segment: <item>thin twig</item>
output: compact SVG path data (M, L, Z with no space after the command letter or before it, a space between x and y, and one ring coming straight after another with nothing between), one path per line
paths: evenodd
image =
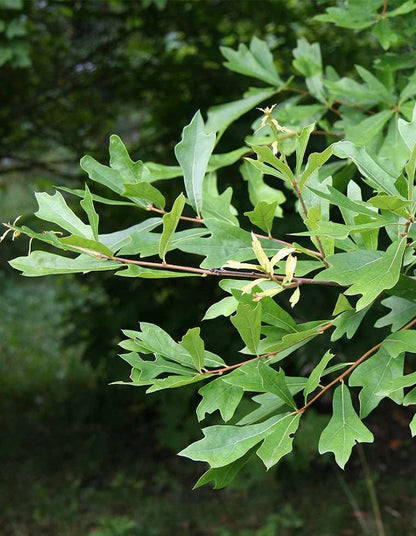
M370 349L366 352L349 367L341 374L328 384L321 389L314 397L301 408L297 409L297 413L302 413L309 407L313 404L327 391L332 387L342 380L354 370L365 360L377 351L381 346L384 341L377 344ZM400 331L404 331L409 329L416 324L416 317L413 320L400 329Z
M273 237L260 234L254 233L256 237L260 238L274 241L286 246L292 246L291 242L287 242ZM180 216L180 220L186 221L190 221L197 224L204 225L204 220L201 218L195 218L183 216ZM166 211L162 209L159 209L150 204L146 206L146 210L162 214L166 214ZM322 253L318 251L312 250L307 248L303 248L312 255L318 257L322 259Z
M193 222L195 223L202 224L204 223L202 219L197 217L196 218L183 216L180 216L180 220ZM167 213L164 209L159 209L150 204L146 206L146 210L149 211L155 212L163 215Z
M384 0L382 11L380 13L378 17L380 19L384 17L386 15L388 7L388 0Z
M256 233L254 233L257 238L268 239L279 243L283 245L293 247L292 243L288 242L268 236ZM302 248L310 254L321 259L322 259L322 253L317 251L306 248Z
M204 269L200 268L173 264L162 262L140 261L117 256L110 256L90 249L77 246L69 246L73 249L86 254L91 255L98 259L113 261L126 265L134 265L162 270L171 270L198 274L204 276L212 276L252 279L266 278L266 274L260 271L238 271L219 268ZM287 288L308 284L314 285L335 286L342 286L337 283L332 281L317 280L299 277L294 277L292 283ZM282 275L272 275L275 279L283 281L286 277Z
M240 362L236 364L216 369L208 370L202 373L203 375L217 374L221 375L225 373L252 362L256 361L276 355L290 348L293 344L287 346L276 351L263 354L255 357L251 359ZM333 323L329 323L316 330L316 333L310 334L301 339L297 340L295 344L297 344L312 337L316 334L322 333L333 326Z

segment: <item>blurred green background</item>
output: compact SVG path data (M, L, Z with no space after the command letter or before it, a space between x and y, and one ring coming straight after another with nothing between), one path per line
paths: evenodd
M117 356L121 328L135 329L138 320L154 321L176 337L198 322L219 293L215 282L193 283L115 279L108 274L24 279L8 267L7 260L27 252L26 241L4 241L0 249L0 536L166 536L175 535L228 536L343 535L376 534L369 478L376 486L386 530L409 536L416 533L416 467L404 412L385 402L369 420L378 442L353 457L345 474L336 468L330 456L316 457L316 446L328 402L307 416L303 441L295 443L295 452L275 470L265 473L260 465L249 467L228 490L216 491L207 488L192 492L192 485L204 469L174 454L199 435L194 409L198 399L194 387L144 396L144 391L107 385L110 381L127 378L129 370ZM339 73L350 74L356 62L369 67L378 48L374 38L315 22L312 17L334 3L317 0L0 0L0 219L5 222L22 214L28 223L35 208L33 191L52 191L53 185L79 187L86 178L77 162L87 152L104 163L108 158L108 137L114 132L122 137L134 158L174 165L173 147L196 110L236 99L248 88L250 81L223 68L219 45L236 46L256 35L269 43L283 76L291 71L291 52L300 36L321 43L325 63L335 64ZM203 329L214 350L222 356L234 345L232 329L219 320ZM107 207L101 214L101 222L117 220L119 228L134 223L134 215ZM253 118L250 114L232 126L223 142L232 149ZM245 189L232 169L228 180L234 187L236 205L244 204ZM374 339L370 320L352 351L356 354ZM310 294L311 309L325 309L325 296L314 290ZM298 371L307 371L308 356L299 351ZM282 235L292 228L291 212L281 223ZM350 347L339 341L337 351L347 352ZM181 315L175 313L180 299Z

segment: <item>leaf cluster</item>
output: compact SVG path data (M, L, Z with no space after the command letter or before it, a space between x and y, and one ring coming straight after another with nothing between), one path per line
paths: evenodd
M79 207L71 208L62 193L36 193L39 208L35 215L45 223L41 233L14 222L5 226L14 239L23 234L30 238L30 253L9 263L28 277L107 270L124 277L155 278L186 277L217 277L224 297L207 310L203 322L222 316L230 321L241 339L243 358L236 363L205 348L200 326L191 327L178 342L159 326L141 321L139 331L125 330L121 356L132 368L128 386L145 386L148 393L201 382L201 401L196 411L199 421L217 411L225 423L203 428L204 437L183 450L180 455L208 463L209 469L196 485L214 481L216 487L225 487L251 457L257 454L268 470L293 449L294 434L301 433L303 413L334 387L332 417L320 434L319 453L333 452L337 463L344 468L356 442L373 442L373 435L362 421L386 396L403 405L415 404L415 373L405 374L406 355L416 352L416 305L415 258L416 82L401 63L378 63L372 71L357 64L357 78L341 77L332 66L323 66L319 44L300 39L293 53L293 77L283 77L266 42L254 37L249 46L221 47L228 69L256 80L256 84L238 100L210 108L205 117L197 110L175 148L178 167L133 160L119 136L111 136L109 166L88 155L80 161L91 182L82 189L63 191L79 199ZM310 355L310 373L305 377L290 376L287 372L297 349L332 330L331 341L354 336L368 310L377 311L379 301L391 311L376 321L375 328L390 326L391 334L363 354L348 361L328 350L321 356ZM295 314L306 285L330 287L338 293L331 316L305 322ZM128 228L101 234L98 208L103 203L151 216ZM222 152L217 148L231 123L265 102L248 135L231 151ZM220 180L238 166L253 208L240 215L232 203L233 188L222 189ZM285 199L293 199L303 230L283 238L275 236ZM167 200L163 190L167 180L182 188L175 200ZM359 409L355 408L350 391L359 387ZM96 183L109 190L107 198L94 192ZM240 402L249 395L253 403L248 413ZM377 17L378 2L372 2L368 12ZM31 251L33 241L46 244L42 250ZM404 11L391 11L392 18L404 15ZM416 432L415 419L409 424L413 436ZM409 13L414 3L406 2ZM326 17L338 17L333 10Z

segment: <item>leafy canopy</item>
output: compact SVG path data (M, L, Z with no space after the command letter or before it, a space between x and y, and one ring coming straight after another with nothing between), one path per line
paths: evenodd
M210 465L196 486L214 481L216 487L226 486L251 457L258 455L268 470L293 449L294 435L302 432L302 415L333 387L333 410L328 425L320 432L319 453L334 452L336 462L344 468L356 442L373 442L373 435L362 421L386 396L401 404L415 404L414 391L403 391L416 385L416 373L404 374L407 354L416 352L416 307L415 258L416 78L409 70L416 65L416 52L403 58L399 47L404 24L409 35L415 30L411 23L416 3L350 2L343 8L331 8L317 18L356 30L370 28L384 50L392 48L388 56L381 54L373 66L356 65L356 77L342 77L333 66L323 66L319 44L300 39L293 53L294 76L284 79L266 42L254 37L248 45L221 49L229 69L246 76L256 84L238 100L208 109L206 118L197 110L175 148L178 167L132 160L120 137L111 136L109 166L87 155L80 161L91 182L82 190L36 194L43 233L15 223L6 224L6 235L30 237L29 254L9 261L27 277L108 270L119 276L146 278L201 277L201 287L208 276L218 278L223 297L208 308L203 321L224 317L241 337L240 361L222 358L206 348L200 326L190 326L179 342L157 325L141 322L139 331L125 330L121 356L131 367L130 381L117 383L145 387L149 393L199 383L201 399L196 411L199 422L217 411L224 423L203 428L204 437L182 450L181 455ZM389 327L392 333L361 355L351 356L351 362L331 351L330 343L344 337L353 338L370 309L377 316L379 302L390 311L375 320L375 328ZM338 293L331 316L304 322L297 313L307 285L330 287ZM121 205L123 210L141 210L144 217L134 226L105 233L100 232L99 204ZM251 131L233 151L221 152L217 146L231 124L262 103ZM309 377L289 376L290 360L297 350L319 336L329 347L323 356L309 352ZM240 215L232 203L233 189L220 186L225 176L237 173L237 162L253 208ZM286 198L294 200L302 231L278 238L276 234ZM166 180L183 189L172 203L163 193ZM97 184L109 191L106 197L97 194ZM251 396L252 406L240 403ZM41 241L42 249L31 250Z

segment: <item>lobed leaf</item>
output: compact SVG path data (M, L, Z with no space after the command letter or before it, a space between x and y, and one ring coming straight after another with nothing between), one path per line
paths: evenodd
M338 465L343 469L350 456L353 448L357 442L374 442L373 434L366 428L356 413L353 407L350 394L347 386L343 383L334 391L333 400L333 414L327 426L323 431L320 437L318 450L320 454L332 451L335 455L335 459Z
M336 254L327 258L330 267L316 275L315 280L330 280L350 287L344 293L348 295L362 294L356 305L357 313L374 301L383 290L390 289L395 286L399 279L403 256L407 241L404 237L391 244L385 252L366 250L358 250L354 252Z

